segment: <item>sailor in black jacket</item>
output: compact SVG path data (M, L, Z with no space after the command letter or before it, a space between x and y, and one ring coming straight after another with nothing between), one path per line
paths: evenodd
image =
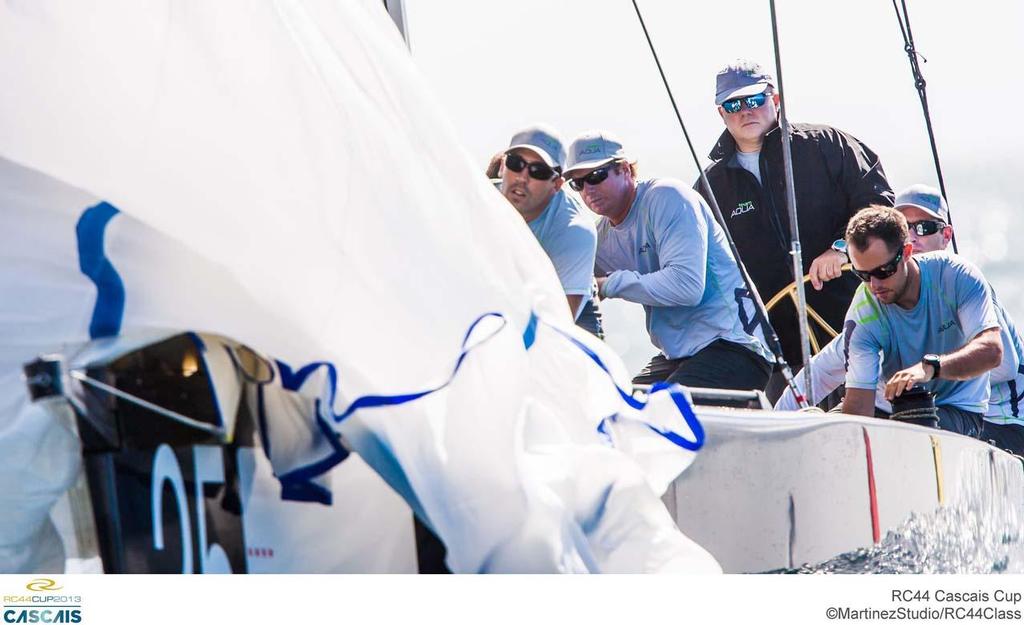
M778 125L778 98L771 78L756 63L739 62L724 69L717 76L716 103L727 128L711 152L712 163L705 172L744 263L765 302L793 280L790 231L780 129ZM833 244L843 240L848 220L860 209L870 205L892 206L894 197L877 155L853 136L827 125L790 124L792 159L804 273L812 274L812 288L807 290L808 303L834 328L840 328L858 282L851 274L838 279L841 265L848 262L844 253L833 248ZM793 304L786 302L776 306L769 316L782 344L784 356L794 369L802 365L798 320ZM831 339L812 322L820 346ZM705 197L709 195L698 180L697 188Z

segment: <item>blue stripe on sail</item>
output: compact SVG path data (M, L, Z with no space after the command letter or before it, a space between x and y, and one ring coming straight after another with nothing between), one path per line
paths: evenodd
M644 422L646 427L679 447L692 451L699 450L703 445L706 437L703 428L685 395L681 386L675 383L660 382L652 386L649 396L659 392L668 392L687 425L694 435L694 440L690 441L670 430L664 430L648 423ZM554 325L544 324L568 340L587 355L601 370L605 372L625 403L638 411L643 411L648 402L641 402L628 393L616 383L610 371L598 354L574 337ZM607 440L608 434L606 422L615 421L616 415L604 418L596 429Z
M332 430L331 426L320 417L319 400L317 400L317 416L316 421L318 428L331 445L333 451L326 457L318 461L290 472L280 477L280 482L282 486L282 499L288 500L316 502L326 505L332 505L332 494L330 490L312 481L346 459L351 454L342 444L338 433Z
M313 502L331 506L333 499L331 491L325 487L311 481L345 460L351 454L341 443L339 435L321 418L320 399L315 404L316 425L333 449L328 455L312 463L293 470L278 477L282 487L281 496L282 500ZM293 372L289 365L279 360L276 362L281 378L281 384L284 389L295 392L299 390L307 378L322 367L327 370L329 393L332 402L336 388L337 372L332 364L325 362L310 363ZM264 446L265 452L270 456L270 437L266 432L267 423L260 393L260 423L266 442Z
M331 504L331 491L310 481L325 473L347 457L349 453L341 444L340 436L322 416L329 415L335 424L341 423L356 411L362 409L399 405L413 401L442 390L451 384L469 353L498 334L507 323L503 314L493 312L483 314L472 323L463 339L460 353L449 377L441 384L431 389L396 395L368 395L357 398L339 415L331 409L337 390L337 371L331 363L321 361L307 364L295 372L285 363L277 361L282 387L295 392L312 373L322 367L326 368L328 377L328 400L324 405L317 400L316 421L318 429L327 439L333 450L328 456L278 477L282 484L282 498ZM705 432L679 384L658 383L652 387L649 396L661 392L667 392L694 436L692 441L673 431L663 429L643 421L641 423L655 433L681 448L693 451L700 449L705 442ZM573 336L539 319L535 314L531 314L530 321L522 337L527 350L535 344L537 325L543 323L578 348L607 375L625 403L638 411L643 411L649 403L638 400L618 386L608 368L599 355ZM501 324L472 345L468 343L478 325L484 320L491 317L499 319ZM597 426L598 435L611 443L607 425L620 417L616 414L603 419ZM261 424L265 428L265 419L261 413ZM269 451L269 440L265 447Z
M531 314L526 328L523 335L523 339L525 347L528 351L532 346L536 337L536 329L538 321L538 318L535 313L531 311Z
M105 253L104 240L105 230L111 219L119 213L118 209L106 202L102 202L85 210L76 225L76 231L80 269L97 287L97 296L89 329L90 339L113 336L119 333L123 319L125 303L125 288L121 278Z
M434 393L447 387L454 379L465 359L472 350L496 336L506 324L504 316L499 313L484 313L473 322L463 338L460 354L448 379L435 388L406 394L385 396L364 396L354 400L343 413L331 415L335 422L340 423L357 410L367 408L371 408L404 404ZM467 343L477 327L483 320L492 317L500 319L502 323L492 332L473 345L467 347ZM332 387L331 400L334 394Z
M291 471L279 478L282 488L282 499L318 502L330 506L333 496L328 489L311 481L346 459L350 452L341 443L340 436L321 415L329 415L335 423L340 423L360 409L400 405L436 392L448 386L454 378L469 352L498 334L505 324L504 317L498 313L484 313L471 324L462 341L461 352L448 379L436 388L405 394L385 396L364 396L357 399L341 414L334 414L331 408L337 391L337 371L333 364L323 361L306 364L296 371L280 360L276 361L281 377L282 388L296 392L310 375L322 367L326 369L328 377L328 396L326 404L316 403L316 425L333 450L325 457ZM466 346L477 327L485 318L499 318L503 323L489 334L470 346ZM264 448L269 458L270 437L266 430L267 425L261 401L259 412L259 420L266 439Z

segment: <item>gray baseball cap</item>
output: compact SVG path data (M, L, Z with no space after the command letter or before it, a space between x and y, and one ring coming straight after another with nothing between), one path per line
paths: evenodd
M755 62L744 60L738 60L719 71L716 77L716 94L715 101L716 105L720 105L727 100L763 93L768 87L774 87L774 83L771 75L762 70L761 66Z
M547 125L537 124L520 130L512 137L508 150L519 148L525 148L536 152L549 167L556 168L562 168L565 162L566 152L562 142L557 133Z
M939 190L923 184L916 184L905 189L898 194L895 201L895 209L903 207L912 206L920 209L932 216L948 224L949 222L948 216L949 214L947 202L942 196Z
M566 168L563 175L575 170L589 169L599 167L614 160L628 160L620 140L609 132L598 130L591 130L583 133L575 138L569 147Z

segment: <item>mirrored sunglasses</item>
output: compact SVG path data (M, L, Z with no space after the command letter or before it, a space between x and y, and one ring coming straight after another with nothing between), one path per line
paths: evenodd
M570 178L569 184L572 189L578 192L582 192L585 184L596 186L600 184L606 180L611 170L617 164L614 161L594 170L584 176L574 178Z
M851 267L851 272L864 282L869 282L872 277L881 280L887 279L896 273L900 263L903 258L904 249L902 246L892 260L872 270L866 271L856 269Z
M526 169L530 177L534 179L544 181L551 180L558 175L556 171L545 163L539 161L531 162L526 161L521 155L510 153L505 156L505 166L510 170L514 172L519 173Z
M728 113L737 113L745 106L750 109L756 109L764 105L768 97L767 92L746 97L730 99L722 103L722 108Z
M908 223L909 230L920 236L927 236L932 235L944 229L947 224L938 220L923 220L925 221L912 222Z

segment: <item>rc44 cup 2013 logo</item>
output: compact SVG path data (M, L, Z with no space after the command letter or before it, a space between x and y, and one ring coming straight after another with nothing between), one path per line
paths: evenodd
M25 591L20 594L7 594L3 595L2 623L82 623L81 596L70 594L56 580L49 578L35 578L25 584Z

